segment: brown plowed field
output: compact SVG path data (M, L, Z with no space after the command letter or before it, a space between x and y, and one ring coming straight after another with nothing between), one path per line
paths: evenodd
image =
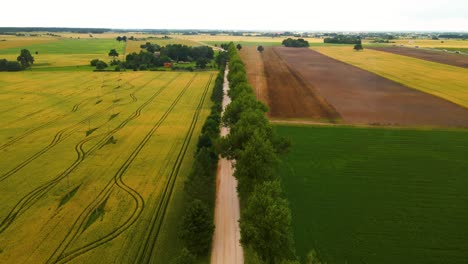
M270 118L288 118L328 120L332 121L341 118L336 110L318 94L316 90L310 83L305 81L301 75L294 69L289 67L278 55L275 49L267 47L262 54L258 54L255 47L243 47L241 54L242 58L246 63L249 82L253 85L259 99L268 105L270 109L269 114Z
M397 47L370 47L369 49L397 54L434 62L446 64L459 67L468 68L468 56L465 55L448 53L441 51L434 51L430 50L413 48Z
M276 81L280 82L289 75L294 75L296 71L300 74L308 87L312 87L339 112L345 123L358 124L365 124L427 126L455 126L468 127L468 109L431 95L404 86L374 74L328 57L310 49L304 48L299 49L295 48L274 47L265 49L264 55L265 71L268 82L268 89L270 94L270 101L280 101L274 104L277 116L284 109L289 112L290 104L297 105L304 101L304 97L299 93L292 94L284 85L269 86ZM279 87L284 89L284 97L271 97ZM287 64L277 62L282 61L269 54L278 54ZM272 57L276 60L269 61ZM267 67L268 63L273 67Z

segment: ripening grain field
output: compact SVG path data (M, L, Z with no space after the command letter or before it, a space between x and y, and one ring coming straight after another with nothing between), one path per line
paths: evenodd
M323 262L330 263L465 263L468 258L468 193L466 189L468 185L468 134L466 130L423 130L382 128L316 127L278 125L276 128L280 135L291 139L293 146L290 153L283 157L282 181L292 209L294 235L298 255L303 259L311 249L315 249Z
M109 73L77 72L21 72L17 73L0 73L0 155L0 263L145 263L154 262L163 263L179 252L181 242L176 240L182 204L183 182L190 168L196 140L210 108L209 96L212 88L214 73L141 72Z

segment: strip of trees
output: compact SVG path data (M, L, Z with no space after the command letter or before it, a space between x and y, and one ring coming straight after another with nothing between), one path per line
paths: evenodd
M229 135L219 140L220 151L222 156L231 159L235 159L235 176L238 181L238 193L240 198L241 208L240 226L241 230L241 241L246 254L246 259L251 263L266 263L270 264L283 263L298 263L296 259L291 224L291 211L288 203L283 194L277 168L279 164L279 155L288 151L290 144L287 140L278 136L265 115L268 110L267 106L257 100L252 88L247 80L245 67L235 46L232 42L228 47L229 61L229 70L228 79L230 83L229 95L233 101L226 108L222 121L224 125L230 128Z
M216 189L216 175L218 160L218 152L215 146L215 142L219 140L222 106L224 73L227 55L227 52L220 52L216 60L219 62L219 72L215 81L213 92L211 96L211 100L213 104L211 111L202 128L202 132L198 139L194 162L191 171L186 180L184 187L186 196L187 206L180 228L180 236L184 243L185 247L174 261L174 263L181 264L187 264L194 263L198 257L206 256L210 252L212 239L214 230L214 212Z
M158 45L148 42L139 46L143 49L138 53L134 52L127 55L124 63L115 59L119 54L113 49L107 54L113 58L111 65L117 65L118 69L149 70L164 66L168 63L177 62L195 62L196 68L205 69L208 63L214 59L214 52L212 48L207 46L201 46L191 47L179 44L170 44L162 47Z
M297 39L287 38L282 41L282 45L283 45L286 47L309 47L309 42L301 38Z
M10 72L19 71L30 68L33 64L34 62L34 58L31 54L28 49L22 49L19 56L17 57L17 61L9 61L5 59L0 59L0 71L8 71Z
M336 35L336 36L325 38L324 39L324 43L343 44L362 44L360 36L356 36L350 35L349 36L345 35Z

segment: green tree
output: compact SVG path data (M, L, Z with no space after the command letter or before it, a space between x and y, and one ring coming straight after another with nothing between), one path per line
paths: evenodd
M206 58L198 58L196 61L196 66L201 69L205 69L208 62Z
M238 48L236 49L240 51L242 48L242 46L239 42L239 44L237 44L236 48Z
M292 236L291 221L291 213L287 202L282 196L280 183L276 181L265 182L257 186L252 194L248 199L246 208L241 213L240 225L241 231L241 242L244 246L251 247L260 257L265 262L269 264L281 263L286 260L295 260L295 255Z
M264 51L264 47L261 45L257 47L257 51L262 52Z
M271 181L276 179L275 171L279 162L273 146L267 135L259 130L255 130L252 135L244 145L244 150L241 150L236 160L236 169L234 175L238 180L238 190L242 197L248 197L253 190L254 186L265 181Z
M184 187L190 199L199 199L205 204L210 206L210 209L213 205L213 202L215 198L216 170L216 159L217 157L211 149L207 148L201 148L196 155L195 160L192 166L192 169L185 182Z
M108 66L105 62L101 61L98 61L96 64L96 69L101 70L102 70L108 67Z
M252 110L259 110L263 112L268 112L268 107L261 102L256 100L256 97L251 92L247 92L236 94L237 96L226 108L225 112L223 116L223 125L232 127L236 123L237 123L240 118L241 112L248 112Z
M90 61L90 65L93 66L97 66L97 63L101 60L98 59L94 59Z
M209 212L207 208L201 201L196 199L189 205L182 220L182 224L180 236L184 240L187 247L190 251L197 255L203 255L208 253L210 249L211 245L212 237L214 229L213 218Z
M354 46L354 50L358 51L363 50L363 48L362 44L355 44Z
M118 57L119 55L119 54L115 49L111 49L108 55L109 56L113 57L113 61L115 61L115 57Z
M22 49L20 54L17 58L17 61L20 62L20 63L24 69L29 68L34 62L34 58L29 51L30 50L24 49Z
M173 264L193 264L196 262L196 258L187 248L183 248L181 252L178 256L172 263Z

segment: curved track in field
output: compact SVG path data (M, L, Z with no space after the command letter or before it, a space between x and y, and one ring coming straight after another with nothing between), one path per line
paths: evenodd
M133 225L140 216L144 208L144 201L142 197L137 191L126 185L122 178L131 164L156 131L166 119L173 110L192 83L198 75L194 75L190 81L186 85L158 121L146 135L142 141L140 142L114 176L96 198L80 215L67 235L67 236L49 259L47 263L65 263L95 248L112 240L117 237L126 230ZM115 186L116 186L129 194L135 203L134 209L129 217L118 227L108 234L98 239L79 248L73 250L69 252L64 252L82 233L87 220L96 208L108 197Z
M189 129L185 137L169 176L168 182L165 187L161 198L156 210L153 211L149 229L145 238L144 242L139 250L136 263L150 263L152 258L154 248L159 235L159 234L174 187L179 171L188 148L202 108L214 75L212 74L205 88L200 101L192 118Z
M4 218L0 224L0 234L6 230L14 221L19 216L29 209L37 200L45 194L67 176L83 162L86 156L88 156L106 144L113 135L124 127L125 127L128 122L139 117L142 109L143 109L150 103L168 86L180 75L177 75L169 81L157 91L134 112L126 119L110 132L106 133L104 137L86 152L83 149L83 145L90 140L100 136L100 135L86 138L81 141L75 146L75 150L77 153L77 159L66 169L60 174L53 179L36 188L21 198L10 211L8 215ZM148 85L152 80L145 84Z
M49 125L55 123L55 122L68 116L77 111L79 107L88 101L95 99L93 96L89 98L85 99L78 103L74 105L71 112L63 115L58 116L58 117L39 126L29 130L18 136L12 139L6 143L0 146L0 150L12 145L17 142L36 132ZM33 113L18 119L12 122L13 123L26 118L31 115L36 114L50 108L63 103L64 101L58 103ZM132 87L128 89L133 89L135 86L130 83L139 77L139 76L125 82ZM138 91L146 85L143 85L136 89L132 94L136 93ZM110 91L101 96L107 95L113 93L113 91ZM131 95L133 102L136 102L135 98ZM89 92L85 90L83 93Z
M16 166L9 171L4 174L0 176L0 183L16 173L23 168L55 146L62 141L69 137L78 129L82 126L86 124L87 121L108 111L113 108L111 106L101 111L97 112L90 116L84 119L79 122L65 128L56 133L50 144L40 150Z

